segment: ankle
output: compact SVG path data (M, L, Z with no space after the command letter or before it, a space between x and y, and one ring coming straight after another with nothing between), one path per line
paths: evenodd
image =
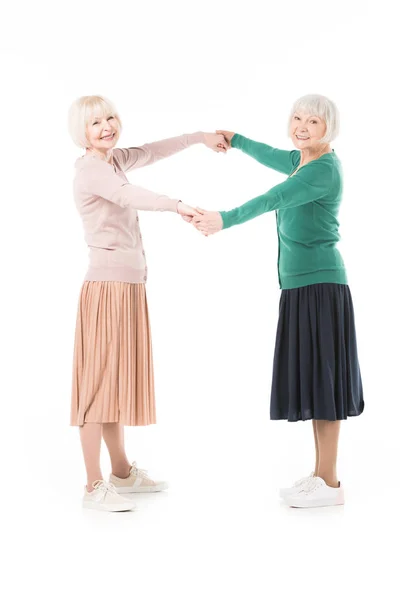
M326 476L322 474L318 474L318 478L319 476L325 482L328 487L337 488L339 487L339 482L336 476Z
M86 489L89 493L93 491L94 489L94 483L97 481L103 481L103 478L101 474L99 476L92 478L88 478L86 486Z
M127 463L123 465L112 466L112 474L117 477L121 479L125 479L129 477L131 468L131 464Z
M88 493L90 493L95 489L93 485L94 482L90 483L87 483L86 485L86 489Z

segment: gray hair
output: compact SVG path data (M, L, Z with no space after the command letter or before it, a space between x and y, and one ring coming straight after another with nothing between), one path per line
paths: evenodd
M90 146L86 134L87 123L95 117L110 116L114 116L118 124L118 130L121 131L122 125L120 118L112 102L103 96L82 96L73 102L69 110L68 119L68 129L74 143L81 148L86 148Z
M322 143L331 143L339 134L340 121L339 112L334 102L324 96L315 94L310 94L299 98L294 104L290 113L289 126L289 134L290 132L290 124L295 112L301 112L321 118L326 123L326 132L324 136L320 141Z

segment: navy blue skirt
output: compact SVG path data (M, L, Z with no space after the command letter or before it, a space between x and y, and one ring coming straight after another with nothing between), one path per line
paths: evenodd
M314 419L341 420L362 414L364 407L362 383L358 358L353 305L350 290L347 285L331 283L321 283L282 291L279 309L279 315L273 369L270 415L273 420L284 419L291 421Z

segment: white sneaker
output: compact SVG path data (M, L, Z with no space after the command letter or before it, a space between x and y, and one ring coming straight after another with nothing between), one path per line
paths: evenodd
M314 472L312 472L308 477L304 477L298 480L294 483L292 487L288 488L281 488L279 494L280 492L280 497L284 499L289 496L300 490L304 484L314 477Z
M93 484L93 491L89 493L85 485L84 491L84 495L82 504L84 508L115 512L125 511L129 511L136 508L135 504L131 501L120 496L113 485L102 480L96 480Z
M156 481L150 479L146 471L138 468L136 462L133 462L131 467L129 476L126 478L120 478L112 474L110 476L109 482L114 485L117 492L121 494L132 493L157 492L165 490L169 487L166 482Z
M339 484L339 488L329 487L321 477L313 477L308 480L302 487L291 495L285 498L285 501L289 506L299 508L307 508L344 505L344 494L343 487Z

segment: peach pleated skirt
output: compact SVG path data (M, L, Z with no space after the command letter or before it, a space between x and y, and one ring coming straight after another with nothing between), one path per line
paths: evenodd
M145 285L110 281L108 282L85 281L81 289L76 326L74 351L71 417L71 425L82 426L85 422L98 423L116 422L132 426L153 424L156 420L154 390L152 348Z

